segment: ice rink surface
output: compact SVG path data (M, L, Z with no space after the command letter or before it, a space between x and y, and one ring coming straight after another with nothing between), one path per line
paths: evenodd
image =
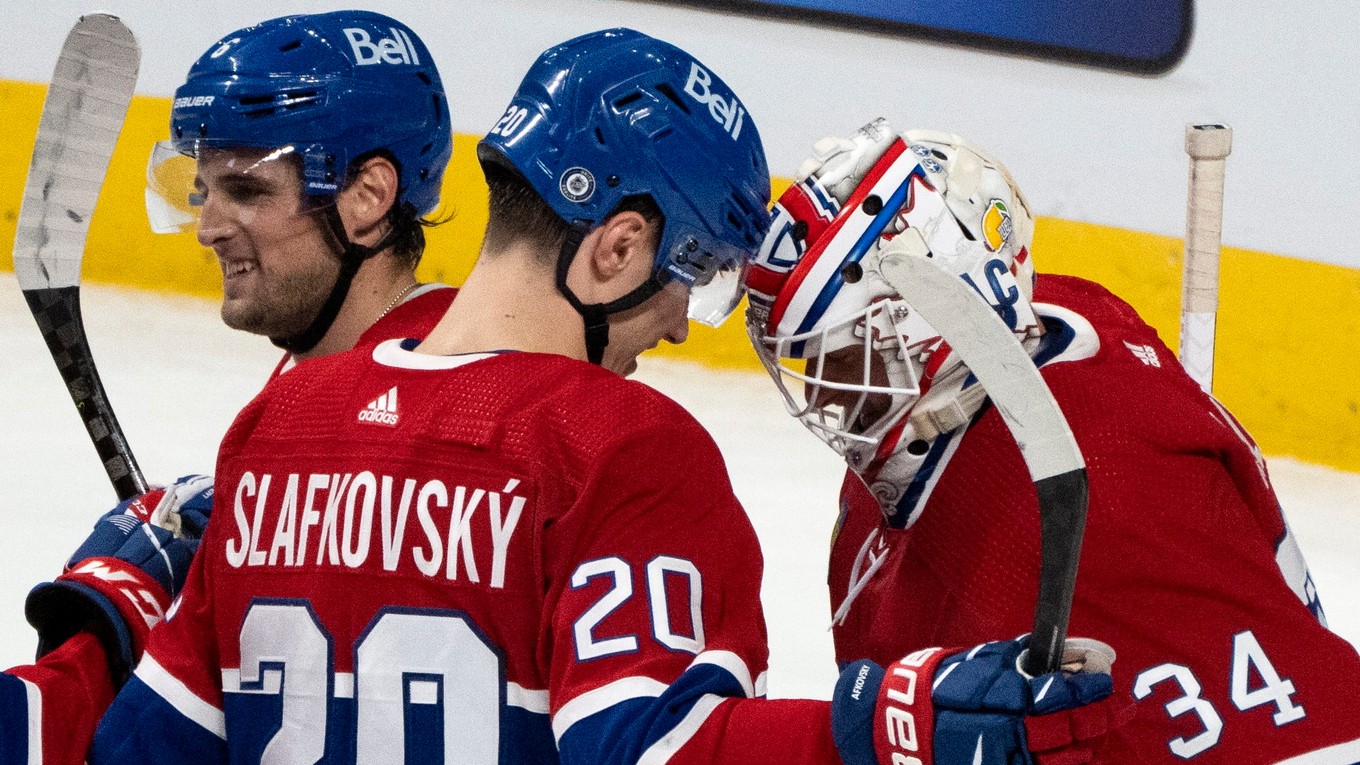
M826 589L826 556L841 474L839 458L786 415L769 380L758 373L715 372L695 365L644 359L638 377L685 405L710 430L724 453L737 491L752 517L765 553L763 596L771 642L770 696L827 698L834 680ZM263 384L281 354L261 338L229 330L219 323L215 302L89 285L82 288L85 320L105 387L148 480L165 482L185 473L212 471L216 445L235 414ZM101 512L114 504L113 494L11 273L0 275L0 609L9 625L0 629L0 667L30 661L35 640L21 613L24 596L31 585L54 576ZM1360 646L1360 476L1277 458L1269 461L1273 479L1311 569L1333 629Z

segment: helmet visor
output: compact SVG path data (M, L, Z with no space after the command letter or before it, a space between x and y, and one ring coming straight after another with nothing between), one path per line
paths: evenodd
M223 200L221 212L241 222L249 222L262 204L285 197L290 204L303 199L300 166L295 146L262 148L216 145L208 140L196 141L187 151L183 142L160 141L153 146L146 170L145 204L150 225L155 233L172 233L195 230L199 225L210 190Z
M667 260L666 269L677 280L686 285L689 291L688 317L692 320L714 327L720 326L732 313L740 302L743 292L743 281L752 253L723 243L712 242L702 248L695 239L684 238Z

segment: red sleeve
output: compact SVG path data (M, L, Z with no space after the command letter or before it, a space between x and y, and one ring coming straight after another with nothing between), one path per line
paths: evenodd
M112 700L114 693L103 648L98 639L90 634L81 632L34 664L10 669L7 674L26 682L28 689L28 714L30 730L36 724L40 731L39 761L47 765L78 764L83 763L99 719ZM35 742L29 742L29 751L33 754Z
M639 432L606 455L570 510L553 526L549 536L550 614L554 651L550 692L553 731L564 763L631 762L641 757L674 763L839 762L831 737L829 703L811 701L768 701L763 699L768 651L759 595L763 563L753 528L732 492L718 449L692 418Z

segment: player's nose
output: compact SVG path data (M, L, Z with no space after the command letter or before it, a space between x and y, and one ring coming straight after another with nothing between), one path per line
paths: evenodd
M200 244L207 247L211 247L229 236L231 229L231 217L224 208L224 204L216 200L210 195L199 209L199 217L197 222L196 235Z

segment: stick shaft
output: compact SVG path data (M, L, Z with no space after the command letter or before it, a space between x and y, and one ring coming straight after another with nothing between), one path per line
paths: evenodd
M1188 125L1186 129L1186 151L1190 158L1187 200L1187 212L1183 280L1180 351L1181 363L1192 378L1206 391L1212 391L1221 240L1225 162L1231 150L1231 128L1225 125Z

